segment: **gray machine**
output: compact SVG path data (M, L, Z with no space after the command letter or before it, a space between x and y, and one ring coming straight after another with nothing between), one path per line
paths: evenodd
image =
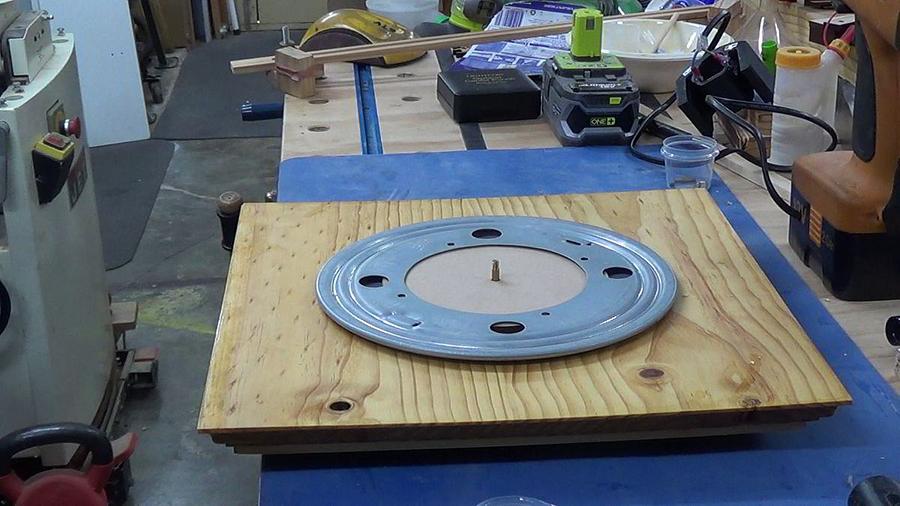
M114 393L115 348L89 154L81 124L82 108L73 35L51 31L47 13L17 11L14 0L0 0L0 74L0 200L3 212L0 218L0 413L0 435L35 424L66 421L92 424L102 417ZM56 445L39 450L44 465L60 465L68 461L75 448Z

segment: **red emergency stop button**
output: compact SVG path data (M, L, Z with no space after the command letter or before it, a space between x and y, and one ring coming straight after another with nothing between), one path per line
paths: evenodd
M81 121L79 117L73 117L75 118L66 119L63 121L61 130L64 135L71 136L76 138L80 138L82 131L82 126Z

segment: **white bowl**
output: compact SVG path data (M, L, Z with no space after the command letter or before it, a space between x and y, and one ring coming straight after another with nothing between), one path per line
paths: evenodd
M648 53L665 30L666 20L631 19L633 20L610 20L604 22L603 41L603 52L617 56L625 66L642 92L665 93L673 91L678 77L689 65L698 40L705 26L688 22L678 21L661 45L658 54ZM733 38L723 33L719 46L733 42Z

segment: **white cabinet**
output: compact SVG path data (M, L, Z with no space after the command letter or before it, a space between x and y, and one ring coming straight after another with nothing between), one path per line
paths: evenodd
M97 146L146 139L150 136L143 90L138 63L130 11L127 0L33 0L34 7L49 11L55 17L51 22L54 32L60 27L75 35L77 58L88 139L91 146Z

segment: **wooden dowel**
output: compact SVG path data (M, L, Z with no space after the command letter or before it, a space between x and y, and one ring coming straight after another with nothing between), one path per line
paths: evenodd
M322 64L353 61L406 52L427 51L438 49L467 46L476 44L528 38L567 33L571 28L571 22L563 23L465 33L350 47L313 51L305 53L306 57L311 57L314 64L318 65ZM273 70L276 59L272 56L231 61L231 69L234 74L245 74ZM607 16L605 20L646 19L669 18L672 11L656 11L623 15ZM709 11L709 7L678 9L679 19L683 20L707 18ZM285 48L279 51L292 50L296 52L296 48Z

